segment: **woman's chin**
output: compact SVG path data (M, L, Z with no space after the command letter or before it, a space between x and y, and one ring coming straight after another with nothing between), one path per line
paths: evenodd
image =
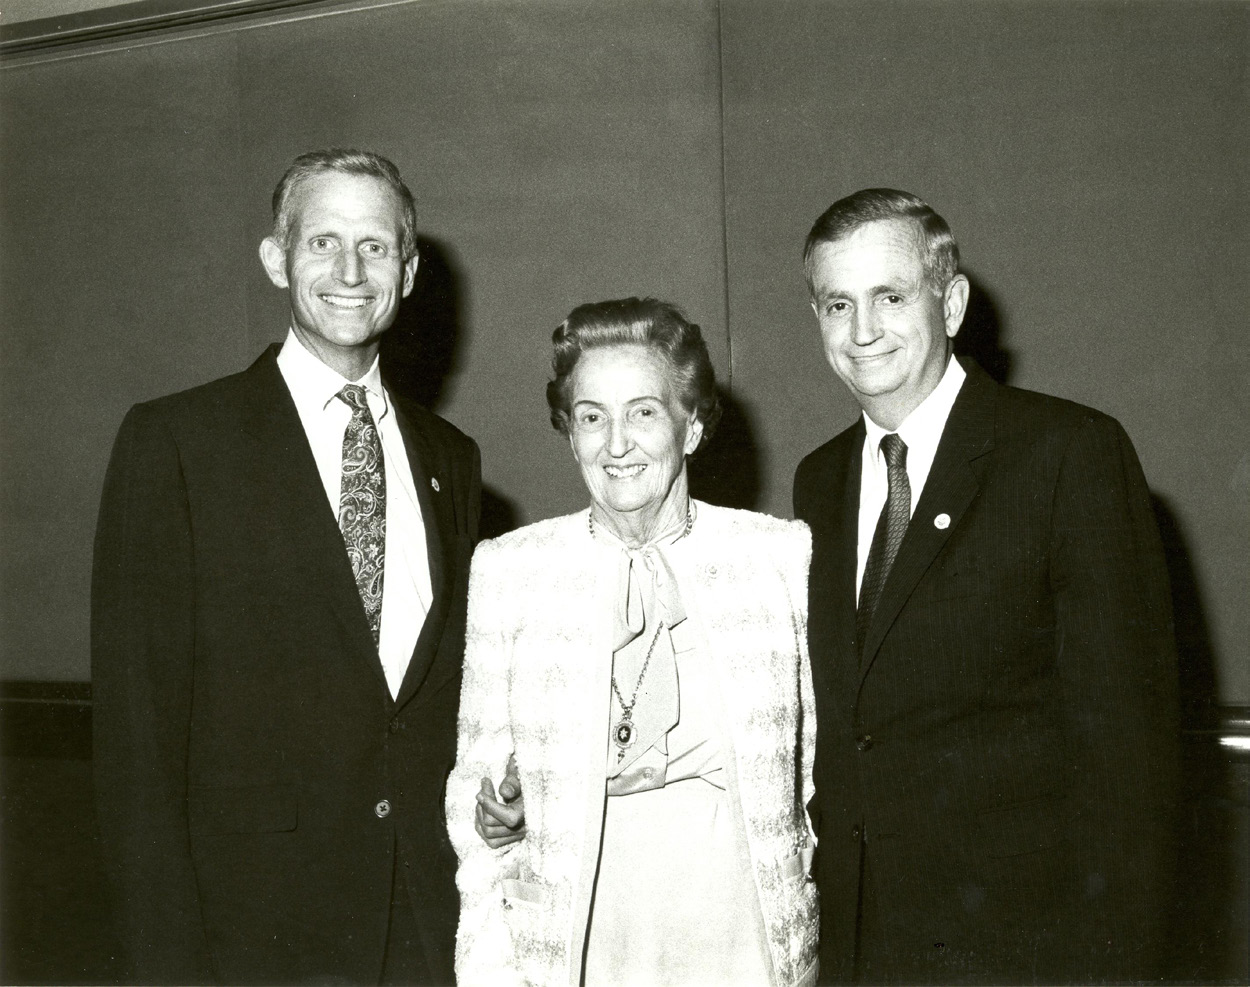
M596 499L596 506L604 513L623 517L635 517L655 512L660 508L660 500L643 495L631 496L626 492L617 492L615 496Z

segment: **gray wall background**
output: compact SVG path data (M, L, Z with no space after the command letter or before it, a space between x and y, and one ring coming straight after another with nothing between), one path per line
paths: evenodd
M651 293L679 302L704 328L730 404L724 434L697 470L698 489L714 499L788 516L792 471L802 456L850 422L855 408L825 363L803 288L799 251L810 222L834 199L865 185L901 186L925 197L953 224L975 292L967 344L1009 382L1092 404L1120 418L1135 442L1165 525L1191 702L1250 703L1250 523L1250 363L1247 359L1247 43L1250 9L1245 3L694 0L619 0L610 4L423 0L385 5L359 3L105 45L9 58L0 70L0 403L0 642L6 679L87 680L89 574L96 505L113 435L128 405L241 369L286 329L283 301L255 260L273 185L297 152L331 144L371 147L395 159L418 197L424 243L422 280L386 347L401 383L480 441L495 528L569 512L586 501L567 448L545 422L550 330L578 302Z

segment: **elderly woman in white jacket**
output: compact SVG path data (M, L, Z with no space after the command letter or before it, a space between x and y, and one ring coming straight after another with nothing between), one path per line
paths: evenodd
M814 983L819 900L808 874L812 848L804 806L811 794L815 724L806 641L806 584L811 535L803 524L696 502L689 497L685 460L712 431L719 413L712 369L700 331L672 306L649 298L581 305L554 332L554 379L547 387L553 425L568 437L591 498L590 510L534 524L479 546L472 563L457 763L447 787L449 833L459 855L460 918L455 969L461 985L807 984ZM474 831L475 797L484 778L500 777L513 755L525 798L525 839L493 850Z

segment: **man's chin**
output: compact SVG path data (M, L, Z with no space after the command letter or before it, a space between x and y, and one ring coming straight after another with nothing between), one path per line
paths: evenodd
M878 398L892 393L900 387L903 382L896 375L879 374L860 374L848 382L848 386L854 396L869 399Z
M370 324L345 324L341 323L334 325L323 325L318 332L312 334L320 345L342 350L354 350L364 348L379 341L383 331Z

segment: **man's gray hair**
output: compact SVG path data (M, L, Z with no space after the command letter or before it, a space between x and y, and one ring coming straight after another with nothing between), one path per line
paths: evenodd
M329 172L369 176L380 179L392 189L400 200L402 210L400 247L403 261L407 261L416 254L416 212L414 199L393 162L378 153L347 148L331 148L304 153L297 157L280 180L273 193L272 204L274 224L272 236L284 249L288 247L291 228L291 203L294 195L302 184L316 175Z
M809 293L813 295L813 255L819 244L836 242L871 222L900 218L912 221L919 237L925 276L934 291L943 291L958 272L959 250L949 224L923 200L911 193L887 188L863 189L836 201L816 221L806 239L803 258Z

